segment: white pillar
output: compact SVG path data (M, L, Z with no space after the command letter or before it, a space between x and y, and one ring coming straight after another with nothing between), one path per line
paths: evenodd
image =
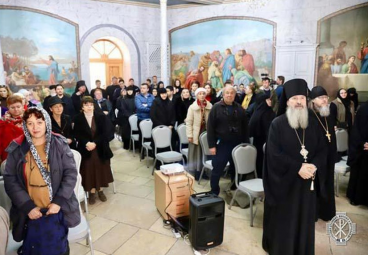
M164 82L165 86L169 85L168 82L169 82L168 73L168 50L167 52L168 44L168 40L167 19L167 0L160 0L161 20L161 80Z
M1 53L0 69L0 84L3 85L5 84L4 69L3 62L3 58ZM1 39L0 42L0 52L2 53L1 43Z

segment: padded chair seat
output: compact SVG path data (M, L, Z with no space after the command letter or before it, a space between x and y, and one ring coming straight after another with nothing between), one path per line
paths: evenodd
M342 160L347 161L348 157L349 156L344 156L343 155Z
M181 152L184 156L188 157L188 148L183 148L181 151Z
M10 231L9 235L8 244L7 248L6 255L17 255L17 251L20 247L22 244L22 242L18 242L14 241L11 231Z
M79 188L78 201L80 202L84 201L86 197L86 194L82 186Z
M147 150L152 150L151 143L152 142L144 142L143 145L143 147L149 149Z
M245 181L240 182L239 185L239 189L246 192L251 194L254 197L260 197L264 195L263 181L259 178L255 179L253 179Z
M156 155L156 159L164 162L165 163L181 161L182 159L182 154L175 151L166 151L168 152L164 152L158 153Z
M130 137L135 141L139 141L139 134L134 134Z
M346 163L346 161L340 161L336 163L335 164L335 173L345 174L346 173L350 171L350 165L349 167Z
M73 228L69 228L68 239L68 241L73 242L73 243L79 241L77 240L82 240L86 239L86 236L88 236L88 224L86 219L84 215L81 215L81 220L80 224Z

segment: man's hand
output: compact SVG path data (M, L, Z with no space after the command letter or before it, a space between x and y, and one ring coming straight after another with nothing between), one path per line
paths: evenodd
M313 164L309 164L303 163L301 168L298 173L303 179L309 179L313 177L314 176L314 172L317 170L315 166Z
M48 215L53 214L57 214L60 210L60 206L56 204L52 203L50 204L49 204L47 213L45 214Z
M92 142L88 142L86 145L86 149L89 151L91 151L95 149L96 148L96 144Z
M70 144L73 142L71 139L67 138L67 143Z
M367 142L365 143L364 144L364 150L368 150L368 142Z
M38 207L36 207L30 211L28 215L28 216L31 220L35 220L40 218L42 217L42 213L40 212L40 208Z
M211 155L216 155L216 147L212 147L214 148L209 148L209 151Z
M173 129L173 126L169 126L170 129Z
M193 143L193 138L188 138L188 142L191 143Z

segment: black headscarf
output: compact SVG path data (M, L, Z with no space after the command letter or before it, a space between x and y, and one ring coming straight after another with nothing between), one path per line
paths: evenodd
M263 125L262 119L264 119L268 122L271 123L271 121L275 118L275 114L272 109L272 107L268 106L265 100L270 98L265 94L261 94L257 96L256 101L256 108L250 120L249 125L250 136L253 137L258 136L267 136L266 130L263 130Z
M80 87L84 86L86 87L86 91L84 92L83 96L85 96L89 95L89 93L88 89L84 80L81 80L77 82L76 85L75 89L75 93L78 92Z
M134 90L134 86L128 86L126 89L127 94L126 95L127 98L134 98L135 96ZM128 91L133 91L132 95L130 95L129 96Z
M359 102L358 99L358 95L355 88L350 88L347 90L348 96L348 97L352 102L353 100L355 111L356 111L358 107ZM353 96L350 95L353 94Z
M349 98L349 95L347 95L347 97L345 99L340 96L340 91L342 90L346 90L342 88L338 90L337 95L337 96L341 101L345 107L346 111L350 112L350 106L351 102Z

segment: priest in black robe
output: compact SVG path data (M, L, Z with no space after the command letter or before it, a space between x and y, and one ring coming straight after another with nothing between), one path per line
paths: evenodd
M315 246L315 222L316 200L316 189L321 189L321 193L325 192L323 185L325 178L325 167L327 150L317 123L315 119L311 118L307 106L308 87L305 81L301 79L294 79L285 83L277 118L274 119L270 127L268 138L266 145L265 162L263 174L263 183L265 192L263 246L264 250L273 255L307 255L314 254ZM319 185L314 181L316 174L320 180Z
M358 110L349 140L349 145L348 160L347 164L351 167L350 176L347 192L347 197L349 198L352 205L364 205L368 206L368 127L368 102L365 102Z
M316 189L317 194L316 221L319 218L325 221L330 221L336 214L335 194L334 185L334 175L335 163L337 159L337 151L336 138L334 126L336 126L336 122L330 114L330 109L328 101L328 96L326 90L320 86L316 86L311 90L310 97L311 102L309 106L313 113L311 117L315 119L319 125L319 130L322 135L324 143L328 148L328 153L326 159L326 173L324 186L326 191L325 196L322 195L319 189ZM316 182L319 182L319 178L316 178Z

